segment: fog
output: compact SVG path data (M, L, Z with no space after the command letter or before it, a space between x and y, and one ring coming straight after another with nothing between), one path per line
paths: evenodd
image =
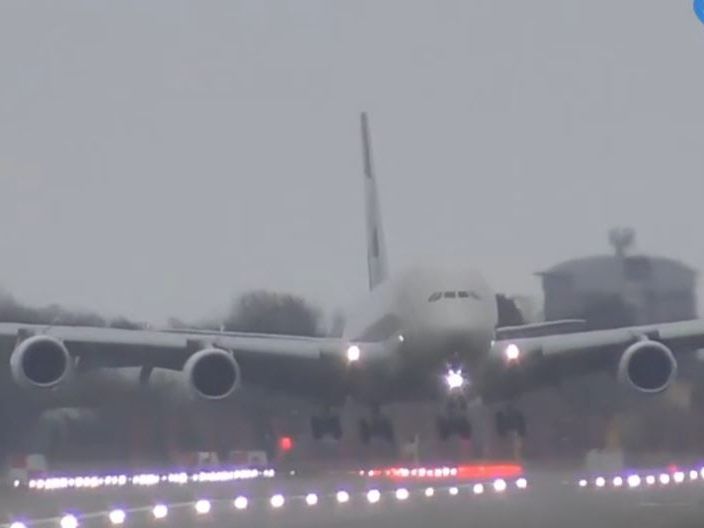
M155 0L151 2L92 0L41 1L5 0L0 5L0 235L3 249L1 281L28 305L91 306L109 319L121 314L160 325L172 314L190 320L226 313L232 295L260 286L304 296L327 311L347 305L365 292L361 168L357 118L360 110L369 110L392 271L429 259L479 268L499 291L534 294L540 286L533 273L572 256L608 251L605 232L613 225L636 226L641 250L679 258L698 269L704 264L698 214L704 186L703 32L688 0L607 0L466 1L300 2Z

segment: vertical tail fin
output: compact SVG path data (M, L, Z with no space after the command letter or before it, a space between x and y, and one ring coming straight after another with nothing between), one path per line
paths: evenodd
M387 262L386 249L380 211L379 201L373 166L370 135L367 114L361 113L361 129L364 165L366 224L367 252L368 274L370 291L386 279L387 275Z

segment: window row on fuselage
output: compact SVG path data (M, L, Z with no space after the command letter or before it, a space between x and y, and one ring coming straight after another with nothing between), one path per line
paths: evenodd
M434 302L438 301L442 299L468 299L481 300L481 296L473 291L469 291L464 290L460 291L453 291L435 292L430 295L427 302Z

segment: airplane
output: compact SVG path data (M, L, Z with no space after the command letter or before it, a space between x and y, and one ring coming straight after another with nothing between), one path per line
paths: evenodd
M413 268L393 276L389 275L367 114L361 114L361 125L369 291L363 303L347 319L342 337L308 337L188 330L135 330L0 323L0 350L6 352L12 378L21 387L44 392L74 383L76 378L99 369L138 368L140 384L148 385L155 369L180 371L191 395L207 400L235 399L241 386L258 387L312 400L321 408L309 421L313 438L340 438L343 434L339 413L349 398L368 408L370 413L358 423L359 437L365 444L376 438L394 441L393 423L383 412L384 406L394 402L437 401L441 403L435 426L440 439L471 436L472 429L467 410L471 402L498 406L494 419L498 435L526 435L526 421L515 402L525 392L560 383L597 370L611 370L620 382L642 394L656 394L666 390L677 376L677 357L704 347L704 321L699 320L597 331L584 331L583 321L571 320L498 328L496 295L481 274L473 270L435 267Z

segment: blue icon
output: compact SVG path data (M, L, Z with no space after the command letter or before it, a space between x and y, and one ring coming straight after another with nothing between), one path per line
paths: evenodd
M704 0L694 0L694 10L696 14L702 23L704 23Z

